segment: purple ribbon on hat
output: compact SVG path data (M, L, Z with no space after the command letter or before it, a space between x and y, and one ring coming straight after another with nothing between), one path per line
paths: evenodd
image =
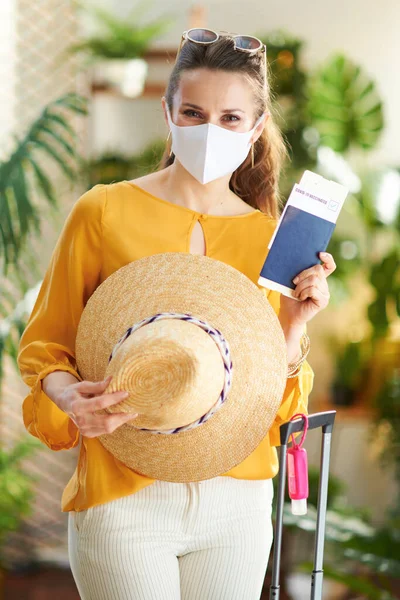
M199 419L188 425L169 430L159 431L143 428L138 429L156 434L174 434L190 430L200 425L205 423L219 410L226 400L232 383L233 367L228 343L220 331L213 327L208 323L186 313L174 313L164 312L148 317L128 328L121 338L115 345L109 357L108 362L109 363L125 340L141 327L148 324L161 319L180 319L194 324L200 327L210 335L220 351L224 366L224 383L222 391L215 405L204 415Z

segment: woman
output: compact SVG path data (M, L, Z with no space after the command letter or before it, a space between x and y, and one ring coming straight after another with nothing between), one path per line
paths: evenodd
M63 493L62 510L69 513L69 552L72 572L83 600L169 599L200 600L252 600L260 597L272 540L271 512L272 480L278 469L276 448L279 443L279 425L297 412L305 412L314 374L304 356L302 342L307 322L328 304L329 294L326 278L336 267L330 254L320 255L323 263L300 273L295 281L299 302L263 288L279 318L287 344L289 371L284 397L274 425L254 452L225 475L197 483L173 483L156 481L137 474L109 454L96 437L114 430L133 417L122 413L95 415L94 411L122 401L124 392L105 393L109 380L101 382L82 381L74 361L74 344L77 326L85 304L98 285L121 266L144 256L166 251L202 253L236 267L256 284L279 213L277 186L285 149L281 135L271 119L264 46L255 38L226 35L221 37L208 30L186 31L162 103L174 150L167 146L160 170L132 181L95 186L76 201L58 241L30 319L22 337L18 359L23 380L32 388L23 405L24 423L29 432L55 451L81 445L77 468Z

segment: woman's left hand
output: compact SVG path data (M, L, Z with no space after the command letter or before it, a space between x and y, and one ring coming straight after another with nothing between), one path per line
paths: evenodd
M319 256L323 264L316 265L299 273L293 281L296 285L294 292L298 300L287 297L282 294L280 300L280 312L279 316L280 320L293 326L298 325L303 325L310 320L320 311L328 305L330 297L329 289L327 281L327 277L335 271L336 265L331 254L321 252Z

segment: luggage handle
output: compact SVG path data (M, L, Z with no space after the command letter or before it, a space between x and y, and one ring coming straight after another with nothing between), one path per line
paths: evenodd
M327 412L316 413L308 416L308 429L322 428L321 455L317 510L317 520L315 540L314 566L312 574L311 595L311 600L322 600L323 568L323 557L327 499L331 437L336 411L325 411ZM280 425L280 435L281 445L279 459L279 480L273 555L272 580L270 588L270 600L279 600L280 594L279 580L283 521L283 513L286 485L286 471L287 445L290 435L304 430L305 420L301 418Z
M322 427L323 433L332 433L334 421L335 419L336 411L325 411L327 412L316 413L308 416L308 429L313 429ZM304 420L300 417L292 421L289 421L280 426L280 440L281 446L287 445L290 436L294 433L299 432L304 430Z

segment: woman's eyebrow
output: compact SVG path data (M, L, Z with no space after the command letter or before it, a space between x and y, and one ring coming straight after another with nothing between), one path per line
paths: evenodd
M197 110L203 110L200 106L190 103L186 103L186 102L181 104L184 106L196 109ZM237 108L234 109L225 109L220 112L224 113L237 112L242 112L242 113L246 112L241 109Z
M237 108L232 108L234 109L225 109L221 112L225 113L236 112L240 112L244 113L245 111L241 109Z

